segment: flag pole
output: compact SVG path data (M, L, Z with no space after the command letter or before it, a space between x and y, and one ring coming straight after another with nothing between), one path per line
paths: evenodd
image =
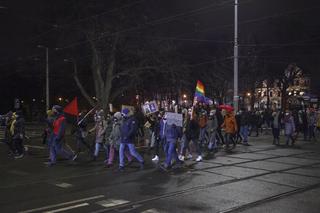
M84 120L85 119L94 111L97 106L97 105L94 107L87 113L86 114L77 124L78 125L80 125Z

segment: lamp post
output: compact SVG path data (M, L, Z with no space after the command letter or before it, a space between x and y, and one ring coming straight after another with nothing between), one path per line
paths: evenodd
M238 0L235 0L234 7L234 107L235 111L238 111L239 100L238 89Z
M46 109L48 110L50 108L49 95L50 94L49 91L49 51L48 47L46 47L41 45L36 46L39 48L44 48L46 52Z

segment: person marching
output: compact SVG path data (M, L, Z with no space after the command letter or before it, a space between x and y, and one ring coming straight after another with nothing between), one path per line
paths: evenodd
M61 154L62 155L68 159L72 159L73 158L73 154L69 152L63 147L64 139L66 128L66 119L63 113L63 109L60 105L56 105L54 106L53 106L52 110L55 116L55 119L53 123L53 131L51 135L50 142L50 161L48 165L52 166L56 164L56 158L57 154Z
M76 160L81 152L81 148L84 146L87 150L90 155L92 154L92 150L90 146L86 141L85 138L86 138L88 133L87 130L87 122L84 118L84 114L86 113L80 113L79 117L78 117L75 131L74 135L75 134L77 149L76 153L74 156L73 160Z
M165 142L165 148L164 148L166 156L166 159L163 165L160 165L160 168L166 171L172 167L172 160L175 160L176 163L180 164L183 162L179 160L176 148L177 139L181 137L181 129L174 124L169 125L167 119L167 115L164 115L163 122L161 122L160 128L160 132L162 136L162 140L166 141Z
M286 145L288 146L291 139L291 145L293 146L295 142L295 140L293 136L293 135L295 132L295 126L293 117L289 111L288 110L285 114L284 120L285 128L286 141Z
M99 110L101 111L97 111L94 117L95 121L95 126L91 129L89 130L89 134L90 134L95 131L95 137L94 152L92 160L95 161L96 161L97 158L101 147L105 148L104 143L103 145L104 141L105 133L107 128L107 124L104 118L103 114L103 110ZM107 157L108 154L106 149L106 157ZM104 159L106 160L108 158Z
M230 143L233 143L233 149L236 145L234 141L233 142L233 137L235 133L236 133L238 129L235 117L232 111L231 110L227 110L226 112L226 116L225 117L224 122L221 127L225 130L225 149L226 151L230 151L229 147Z
M13 144L15 148L16 152L15 159L18 159L23 157L24 155L24 151L23 140L25 137L25 122L23 118L22 113L21 111L17 111L15 114L15 117L11 125L10 132L11 130Z
M125 148L128 147L130 154L138 160L140 164L140 170L144 169L144 160L141 155L137 152L134 145L134 141L136 133L138 128L137 123L134 118L133 116L129 116L129 109L125 108L122 111L123 121L120 128L121 137L121 141L119 151L120 162L119 165L119 171L124 171L124 165L125 167L124 160L124 156Z
M209 116L209 118L207 124L207 131L209 135L209 143L208 147L209 151L213 151L217 150L217 141L216 136L217 138L218 121L216 114L216 110L211 110Z
M119 148L121 140L121 133L122 117L120 112L116 112L113 117L113 125L111 133L109 139L110 145L108 162L107 163L107 167L112 167L115 156L116 151L119 151ZM125 149L124 155L125 154L127 158L129 163L131 163L133 158L130 154L128 150L129 149Z

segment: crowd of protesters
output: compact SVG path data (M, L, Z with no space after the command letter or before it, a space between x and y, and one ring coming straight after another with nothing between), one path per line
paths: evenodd
M179 108L179 113L183 114L183 121L181 126L169 123L167 119L167 114L165 110L160 110L155 113L145 115L139 110L132 112L126 108L113 114L105 112L101 109L88 116L83 111L79 116L72 132L75 138L75 152L68 146L65 140L67 122L61 106L55 105L52 110L48 110L46 122L47 126L43 135L43 144L47 145L49 153L49 166L56 165L57 154L76 162L82 152L86 152L92 161L97 161L101 148L104 152L104 164L108 167L113 167L117 158L119 171L123 171L126 165L130 164L136 159L142 170L146 159L136 150L137 141L145 140L148 151L152 153L151 161L156 162L164 162L159 166L164 170L170 170L174 164L178 166L187 160L193 160L199 163L206 156L222 150L229 152L239 144L249 146L249 136L260 136L264 131L272 130L273 140L273 145L280 145L280 135L282 131L285 136L285 145L293 145L301 133L305 141L315 140L320 131L320 112L313 109L280 112L280 110L250 111L243 109L235 113L232 107L227 108L199 103L195 106L190 108ZM25 123L21 111L5 114L5 142L9 148L9 154L17 158L23 158L25 150L23 143L25 137ZM94 127L88 128L90 115L94 122ZM88 135L93 135L94 141L90 140Z

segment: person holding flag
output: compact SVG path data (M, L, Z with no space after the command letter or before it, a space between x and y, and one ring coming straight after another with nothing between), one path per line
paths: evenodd
M50 142L50 161L48 165L48 166L52 166L56 164L56 158L57 154L61 154L62 155L68 159L72 159L74 154L69 152L63 147L64 143L64 139L66 128L66 119L63 113L63 109L62 107L58 105L54 105L52 109L53 112L55 116L55 119L53 123L53 131L51 135Z

